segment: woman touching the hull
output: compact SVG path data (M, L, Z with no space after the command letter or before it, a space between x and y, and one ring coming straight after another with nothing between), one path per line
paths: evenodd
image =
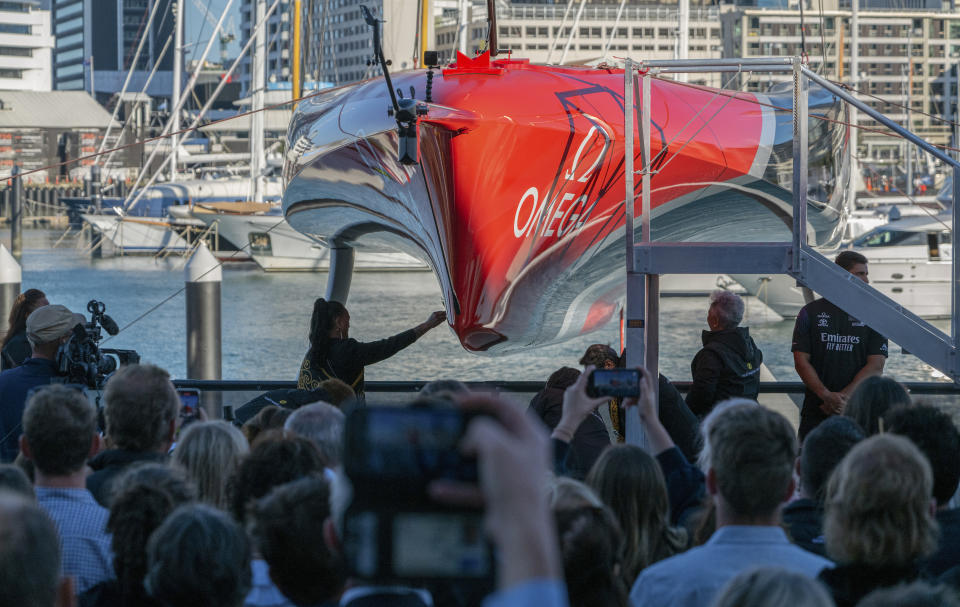
M411 344L431 329L440 325L446 320L446 312L434 311L426 321L410 329L388 338L373 342L363 343L349 337L350 314L342 303L319 298L315 301L310 328L310 347L301 366L298 378L298 389L310 390L318 388L321 382L330 379L340 379L353 388L359 400L364 399L364 367L385 360Z

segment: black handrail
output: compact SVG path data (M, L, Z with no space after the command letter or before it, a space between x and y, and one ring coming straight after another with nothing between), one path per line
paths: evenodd
M173 382L177 388L189 388L212 391L264 391L296 388L296 382L284 380L210 380L178 379ZM537 392L543 388L545 382L531 381L478 381L476 382L465 382L469 387L484 391L530 393ZM418 392L428 381L367 381L365 385L365 391L371 393L379 392L388 393ZM946 382L902 382L912 395L960 394L960 385ZM760 382L760 394L802 394L805 388L801 382ZM685 381L672 382L680 392L688 392L693 382Z

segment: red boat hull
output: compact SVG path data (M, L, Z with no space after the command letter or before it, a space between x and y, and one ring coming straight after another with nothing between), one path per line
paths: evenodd
M284 207L290 225L322 242L362 246L366 243L393 246L422 258L435 269L443 289L452 326L466 349L500 353L562 340L598 329L614 316L623 298L625 279L624 214L624 111L622 70L546 67L509 60L445 70L433 82L433 102L419 124L421 164L409 166L398 163L395 124L386 112L388 100L382 79L372 80L300 103L290 127ZM659 240L764 241L788 239L792 219L789 186L792 167L789 111L777 109L785 100L744 94L736 96L654 78L652 85L652 237ZM811 193L811 240L828 244L839 238L843 187ZM811 171L827 172L840 181L845 131L813 121ZM423 96L426 76L422 70L394 76L395 87ZM641 169L640 143L635 134L635 169ZM823 111L837 111L826 98Z

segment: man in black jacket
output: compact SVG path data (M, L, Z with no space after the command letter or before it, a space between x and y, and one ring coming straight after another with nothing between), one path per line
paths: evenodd
M603 421L596 409L578 427L570 442L570 456L567 462L566 472L574 478L583 479L603 450L610 445L610 440ZM563 367L552 374L541 391L534 396L530 403L529 408L551 431L555 429L561 418L564 391L580 377L580 371L567 367Z
M824 422L806 437L797 466L800 479L799 498L785 506L782 513L783 524L795 544L813 553L826 556L823 528L824 499L827 481L834 469L852 448L866 436L863 431L850 417L836 416Z
M740 397L756 400L759 388L759 373L763 355L750 336L748 328L739 326L744 314L744 303L738 295L729 291L717 290L712 293L707 318L709 330L702 333L703 348L695 355L691 365L693 384L686 398L686 404L698 417L703 418L711 411L715 403L734 397Z

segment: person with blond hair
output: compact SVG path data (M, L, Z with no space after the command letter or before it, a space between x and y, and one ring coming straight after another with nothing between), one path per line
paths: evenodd
M825 504L824 531L827 554L837 563L836 567L822 572L819 577L830 588L838 607L852 606L875 589L912 581L920 577L920 561L933 553L937 546L938 530L932 497L933 476L929 463L916 446L904 437L885 434L872 437L857 444L835 469L828 483Z
M229 509L228 481L249 451L249 444L239 429L224 421L193 422L186 429L178 442L173 454L173 462L185 470L189 478L196 484L200 501L225 511Z

